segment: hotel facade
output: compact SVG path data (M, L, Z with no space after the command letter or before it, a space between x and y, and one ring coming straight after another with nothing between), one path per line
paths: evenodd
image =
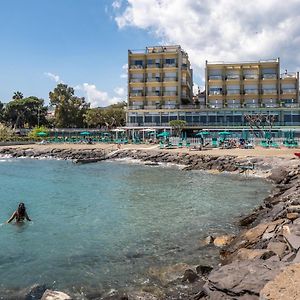
M126 128L133 128L151 127L160 128L167 128L171 120L185 120L187 130L191 129L231 127L233 128L247 126L246 115L253 115L258 114L275 116L274 126L284 127L291 126L300 126L299 89L299 72L280 72L280 58L262 61L230 63L226 62L206 62L205 69L205 93L200 93L196 96L192 97L193 74L187 54L180 46L162 46L160 47L148 47L143 51L128 51L128 104L126 116Z

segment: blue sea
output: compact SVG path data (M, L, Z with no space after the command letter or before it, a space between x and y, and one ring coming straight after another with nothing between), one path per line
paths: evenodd
M235 222L240 215L251 211L269 192L271 185L260 179L247 179L243 176L215 175L199 171L183 171L177 166L146 166L141 164L117 161L82 165L76 165L69 161L2 158L0 162L0 223L4 223L16 208L19 202L25 202L28 214L33 220L22 225L6 224L0 226L0 290L25 288L34 284L45 284L51 288L67 291L95 289L105 290L137 285L149 279L149 267L161 267L181 262L196 264L213 263L218 255L218 250L201 248L199 240L209 235L237 232Z

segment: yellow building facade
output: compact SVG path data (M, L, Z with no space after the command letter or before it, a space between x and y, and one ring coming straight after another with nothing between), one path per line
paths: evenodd
M206 61L205 77L206 93L206 107L215 109L228 108L236 109L241 108L263 108L298 107L299 79L299 73L289 73L286 71L280 74L280 61L278 57L277 59L265 60L250 62L229 63L223 62L210 62Z
M128 50L128 109L137 110L141 109L145 110L168 109L173 109L178 108L182 105L187 105L191 103L193 95L192 93L193 77L192 71L187 53L179 45L175 46L160 46L148 47L144 50Z

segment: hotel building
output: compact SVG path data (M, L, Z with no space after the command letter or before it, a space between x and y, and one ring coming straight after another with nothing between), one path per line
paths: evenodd
M204 128L241 128L248 125L246 115L256 114L271 115L275 118L274 126L280 127L293 126L300 126L299 89L299 73L280 72L280 59L276 59L252 62L227 63L223 62L206 62L205 75L205 93L199 93L197 97L192 98L192 72L187 54L178 46L147 47L145 51L128 51L128 104L126 116L127 128L134 128L138 129L144 127L167 128L171 120L186 120L186 131L192 131Z

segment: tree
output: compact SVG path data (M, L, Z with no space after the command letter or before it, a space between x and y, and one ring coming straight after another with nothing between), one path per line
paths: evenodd
M58 127L84 127L84 116L89 108L89 104L85 102L85 97L80 98L74 95L74 89L65 84L58 84L54 91L49 93L50 102L53 107L55 107L54 120L55 118L55 125Z
M31 128L37 125L47 124L46 116L47 114L47 107L44 106L44 100L38 98L34 96L30 96L30 97L18 99L15 99L11 101L5 106L4 115L5 120L14 128L22 128L27 127Z
M14 93L14 94L12 98L12 99L16 100L23 99L23 94L19 91L15 92Z
M270 134L273 127L274 123L276 119L275 115L269 115L258 113L260 114L252 114L254 115L246 114L244 116L245 118L248 122L251 129L254 133L256 135L259 137L264 137L265 133L264 130L264 128L267 124L270 128L269 129ZM256 131L253 130L255 129L259 130L257 134Z
M13 137L14 133L10 128L1 123L0 124L0 140L3 141L9 140Z
M186 125L186 121L182 120L173 120L169 122L169 124L173 129L175 133L175 135L179 136L180 137L183 127Z

